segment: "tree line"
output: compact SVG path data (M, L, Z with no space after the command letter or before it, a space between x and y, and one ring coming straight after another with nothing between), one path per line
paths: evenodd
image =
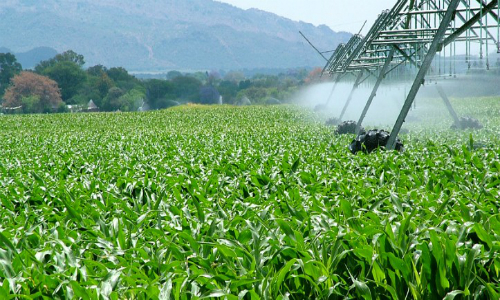
M121 67L108 68L99 64L84 69L85 61L84 56L69 50L39 64L32 70L24 70L12 53L0 53L0 95L4 111L31 113L66 112L72 107L86 108L90 100L102 111L136 111L142 108L161 109L184 103L219 104L255 104L278 103L287 100L296 89L310 80L309 76L313 76L305 69L292 70L278 75L255 75L251 78L246 78L242 72L234 71L221 75L218 71L206 72L184 73L172 71L166 74L165 79L154 79L140 80Z

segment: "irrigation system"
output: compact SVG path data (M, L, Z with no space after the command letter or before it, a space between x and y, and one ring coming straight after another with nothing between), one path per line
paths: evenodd
M364 36L359 33L352 36L347 43L339 45L328 59L321 54L327 61L322 74L332 77L334 85L327 101L327 105L337 85L342 78L355 78L353 87L339 117L341 121L356 89L371 76L375 78L372 91L357 123L357 134L379 88L385 79L396 79L402 73L413 82L407 94L406 99L391 132L386 148L394 150L399 132L420 88L424 83L427 77L436 79L445 74L450 75L457 73L453 62L458 49L465 49L465 59L470 69L474 60L481 60L486 69L490 69L489 53L493 51L500 53L500 0L398 0L392 9L383 11L378 17L373 25ZM459 119L443 90L438 86L439 93L456 124L460 123ZM438 61L434 60L439 52ZM409 68L413 71L408 75ZM448 55L449 60L443 59Z

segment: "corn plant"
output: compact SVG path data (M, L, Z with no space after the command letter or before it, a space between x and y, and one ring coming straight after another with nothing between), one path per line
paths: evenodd
M500 105L498 99L482 99L485 107L474 111L485 127L478 131L453 131L442 117L435 129L431 121L413 125L404 139L406 152L377 151L352 155L347 148L353 136L338 135L312 112L293 107L218 107L190 106L146 113L4 116L0 117L0 299L397 299L500 299L500 216L499 212L500 186ZM456 102L457 109L464 112L472 110L469 102Z

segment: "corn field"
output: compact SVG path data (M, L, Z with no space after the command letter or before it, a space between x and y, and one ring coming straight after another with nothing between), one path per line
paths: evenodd
M481 99L481 106L473 103L457 103L459 112L474 114L486 126L478 131L449 130L450 121L442 118L435 127L426 122L409 125L410 133L401 136L407 150L402 153L387 151L353 155L346 148L355 136L337 134L312 112L289 106L250 107L241 108L225 106L188 106L148 113L73 114L14 116L0 116L0 299L395 299L500 299L500 100Z

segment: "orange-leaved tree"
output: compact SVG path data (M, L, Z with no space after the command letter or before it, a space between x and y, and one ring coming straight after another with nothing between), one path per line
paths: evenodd
M12 85L5 91L3 106L7 108L21 107L21 110L25 113L37 113L54 111L64 104L61 98L61 92L56 82L50 78L30 72L22 72L12 79Z
M311 71L306 79L304 80L306 84L310 84L319 83L327 80L327 77L322 77L323 68L317 67Z

